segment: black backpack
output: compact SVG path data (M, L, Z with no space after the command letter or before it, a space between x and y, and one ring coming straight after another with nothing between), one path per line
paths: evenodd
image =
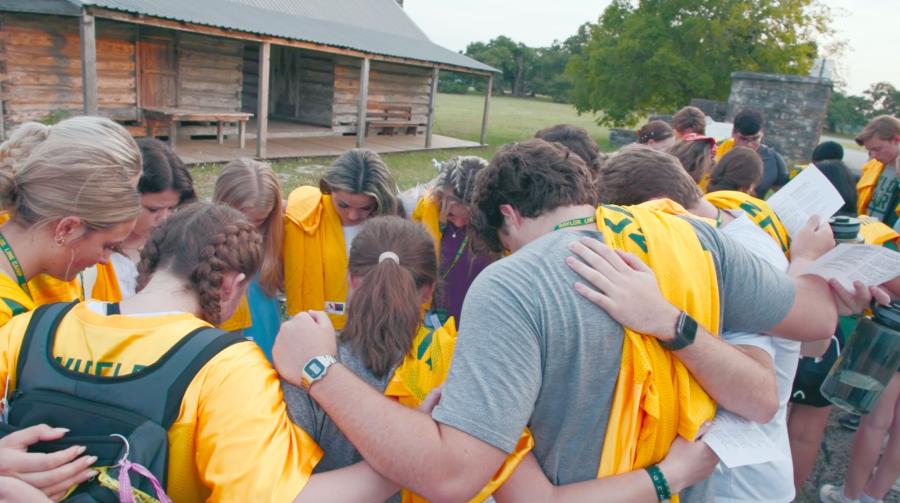
M126 454L129 461L147 468L165 489L168 463L168 430L177 418L184 393L196 374L211 358L230 345L246 340L241 336L206 327L192 331L171 348L155 363L136 372L116 377L107 377L68 370L51 355L58 324L77 302L42 305L34 311L23 340L17 363L16 389L9 402L8 424L0 424L0 437L19 429L43 423L70 429L69 433L60 440L35 444L28 449L33 452L53 452L74 445L86 445L86 454L97 456L96 467L109 467L105 471L114 481L119 475L117 464ZM118 494L95 479L78 486L65 501L80 502L119 502ZM153 497L158 497L151 481L130 471L131 486Z

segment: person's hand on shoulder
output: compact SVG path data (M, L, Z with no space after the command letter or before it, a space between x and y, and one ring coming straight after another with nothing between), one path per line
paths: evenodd
M273 359L275 368L283 379L297 386L301 386L303 366L312 358L327 355L336 356L336 337L335 330L326 313L319 311L311 311L300 313L282 324L273 347Z
M570 249L579 259L571 256L566 258L567 265L594 287L578 282L573 286L580 294L601 308L620 324L637 332L667 341L675 337L675 328L680 311L668 302L661 292L654 272L635 255L618 250L614 250L598 240L591 238L582 238L580 242L570 243Z

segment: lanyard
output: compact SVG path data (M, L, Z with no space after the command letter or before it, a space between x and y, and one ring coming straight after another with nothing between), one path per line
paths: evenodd
M562 229L584 225L591 223L596 222L596 215L592 215L587 217L573 219L565 221L555 226L553 230L556 231Z
M21 289L31 298L30 290L22 268L16 256L4 236L0 232L0 248L6 257L14 272L18 283Z
M448 267L441 276L441 280L444 280L450 272L457 264L464 252L466 248L469 239L469 235L467 233L462 242L457 250L455 255L453 259Z

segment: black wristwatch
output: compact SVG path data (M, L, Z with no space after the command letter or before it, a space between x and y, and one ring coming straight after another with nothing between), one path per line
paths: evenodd
M676 335L674 339L670 341L659 341L664 348L674 351L679 350L693 343L695 338L698 327L697 322L689 315L686 312L682 311L679 316L676 323Z

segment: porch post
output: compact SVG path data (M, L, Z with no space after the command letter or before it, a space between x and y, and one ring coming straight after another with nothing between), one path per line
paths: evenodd
M490 74L488 77L486 94L485 97L482 126L480 138L480 142L482 146L486 145L486 138L488 119L490 104L492 93L492 86L494 75Z
M435 104L438 85L439 73L439 68L435 67L433 71L432 79L432 83L430 91L428 113L426 131L426 135L425 148L431 148L432 144L435 109Z
M370 65L370 58L363 58L360 73L360 90L358 106L358 118L357 127L356 148L363 148L366 133L367 106L368 100L368 89Z
M83 103L85 115L98 115L97 81L96 38L96 28L95 17L83 8L80 17L80 36L81 64L83 84Z
M268 42L262 42L259 48L258 81L257 127L257 142L256 157L262 159L266 158L266 153L268 130L269 86L270 58L271 44Z

